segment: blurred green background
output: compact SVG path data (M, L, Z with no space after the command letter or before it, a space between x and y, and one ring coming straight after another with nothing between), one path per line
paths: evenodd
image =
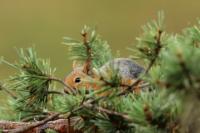
M162 10L165 12L167 29L170 32L180 32L182 28L188 26L190 22L195 24L197 16L200 16L200 0L126 0L120 1L122 0L0 0L0 56L4 56L8 60L12 62L17 59L14 48L24 48L35 45L36 48L40 56L44 58L50 58L52 65L57 68L57 75L62 78L69 72L71 71L71 63L68 59L67 54L67 47L61 44L63 36L68 36L79 39L80 39L80 31L83 25L95 26L96 24L99 33L101 34L103 38L107 40L111 46L114 52L120 49L121 53L121 56L127 56L131 53L126 51L126 47L128 47L135 43L135 37L141 33L141 26L151 19L156 17L158 11ZM0 79L3 79L14 72L13 70L4 65L0 65Z

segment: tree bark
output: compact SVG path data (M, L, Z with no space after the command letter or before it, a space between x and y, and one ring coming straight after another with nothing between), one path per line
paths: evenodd
M50 121L44 124L37 127L36 127L29 129L23 133L41 133L46 129L51 129L57 131L59 133L81 133L80 131L74 130L72 126L70 125L73 125L75 121L76 120L72 118L71 120L70 118L70 122L68 119L60 119L52 121ZM18 122L6 121L2 120L1 122L0 120L0 130L1 128L0 132L7 133L9 133L16 129L28 126L31 124L36 123L38 122Z

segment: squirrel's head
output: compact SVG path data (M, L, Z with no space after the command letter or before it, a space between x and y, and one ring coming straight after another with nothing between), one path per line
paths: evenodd
M90 76L84 71L84 67L82 65L81 67L79 63L78 65L75 61L73 64L73 71L68 75L67 76L64 81L71 89L77 89L75 90L82 89L97 89L96 83L93 82L96 80L98 79L95 77Z

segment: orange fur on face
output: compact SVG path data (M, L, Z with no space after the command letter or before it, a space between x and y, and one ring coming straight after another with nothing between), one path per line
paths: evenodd
M98 79L93 78L89 76L83 72L79 70L75 70L69 74L65 79L64 81L70 88L75 89L84 89L89 90L91 89L96 90L100 88L101 87L94 82ZM80 78L81 81L78 83L75 82L76 78Z

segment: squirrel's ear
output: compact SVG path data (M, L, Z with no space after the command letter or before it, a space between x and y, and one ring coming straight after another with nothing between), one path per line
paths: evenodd
M94 78L99 79L101 78L100 73L97 69L93 68L92 70L93 76Z
M72 67L73 69L74 70L79 67L81 67L81 65L78 61L74 60L73 63Z
M84 64L82 69L83 73L88 74L89 70L88 72L88 67L86 66L88 66L86 62L85 64Z

